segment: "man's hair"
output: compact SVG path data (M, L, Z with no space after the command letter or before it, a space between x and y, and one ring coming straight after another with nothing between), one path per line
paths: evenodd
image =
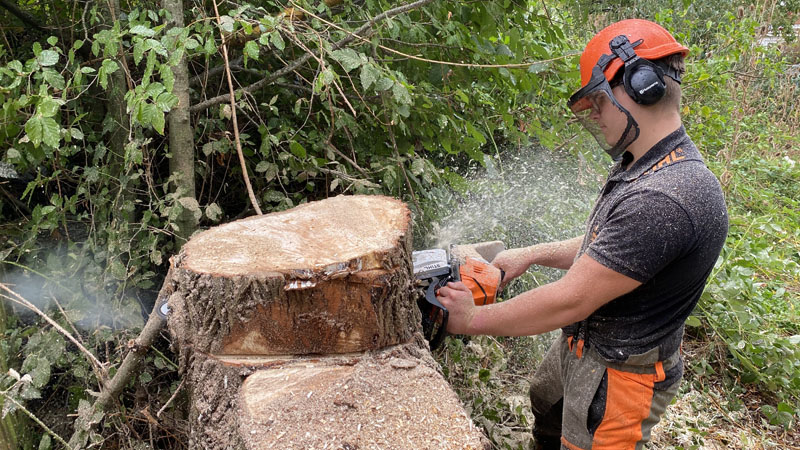
M680 83L665 75L666 90L663 98L655 104L662 108L669 109L673 109L678 112L680 111L682 92ZM659 60L677 72L682 78L685 72L685 63L683 54L677 53L663 58Z

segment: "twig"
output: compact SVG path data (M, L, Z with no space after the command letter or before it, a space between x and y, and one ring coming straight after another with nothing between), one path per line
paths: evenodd
M367 172L361 167L357 163L342 152L335 146L334 146L329 139L326 144L332 151L341 157L349 163L363 175L368 178Z
M364 25L353 32L348 32L347 36L333 44L330 49L332 51L344 47L357 38L361 38L360 35L370 30L376 23L399 14L421 7L434 1L435 0L417 0L417 1L388 10L374 17ZM304 55L296 59L287 66L256 82L238 90L245 93L252 93L270 84L279 78L284 76L294 71L312 58L312 54L306 53ZM223 102L227 100L230 95L220 95L196 104L191 107L191 112L196 113ZM315 51L313 56L318 56L319 52Z
M0 289L9 293L12 297L0 293L0 297L3 297L15 303L25 307L33 311L42 317L52 326L78 347L87 357L95 368L102 375L98 381L102 386L105 381L105 370L103 364L70 333L48 316L32 303L21 296L9 288L4 283L0 283Z
M22 411L32 419L36 423L43 428L46 432L52 436L65 448L69 449L70 447L68 443L56 433L52 430L37 417L31 412L18 402L5 391L0 391L0 394L4 397L9 401L15 404L16 407Z
M175 391L165 404L162 406L156 414L156 418L160 418L161 413L167 408L170 403L174 400L181 389L185 381L185 377L184 379L182 379Z
M229 91L229 96L231 108L231 115L233 127L235 143L239 160L242 170L242 174L251 203L259 216L263 214L259 206L250 182L240 140L236 110L236 105L235 96L230 67L225 36L221 29L222 24L217 5L217 1L213 0L213 4L217 22L220 27L220 34L222 42L222 50L225 69Z

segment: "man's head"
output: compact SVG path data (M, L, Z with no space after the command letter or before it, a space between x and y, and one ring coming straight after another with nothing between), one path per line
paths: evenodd
M641 120L657 120L660 113L678 114L680 102L680 80L684 69L683 60L689 49L681 45L662 27L652 22L638 19L630 19L615 23L597 33L588 43L580 59L582 88L570 98L568 105L594 135L603 148L615 159L619 158L627 147L639 137Z

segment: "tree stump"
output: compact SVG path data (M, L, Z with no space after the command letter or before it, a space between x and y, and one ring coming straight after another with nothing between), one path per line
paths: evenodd
M410 213L402 202L381 196L340 196L276 213L245 219L213 228L194 236L172 261L171 275L161 290L170 307L168 325L179 355L179 367L188 387L190 402L190 448L481 448L482 439L437 368L420 333L420 314L415 303L411 257Z

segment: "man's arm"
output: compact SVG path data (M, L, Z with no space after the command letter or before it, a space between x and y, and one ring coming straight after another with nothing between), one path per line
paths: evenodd
M558 281L544 285L504 302L478 307L474 305L470 291L461 283L451 283L440 289L438 298L450 313L447 330L454 334L518 336L538 334L557 329L584 319L601 306L641 285L640 282L605 267L587 255L583 255L573 264L568 272Z
M539 244L527 247L506 250L498 254L491 263L502 270L506 273L504 282L508 282L522 274L533 264L562 269L569 269L571 266L583 240L583 235L574 238L562 241Z

